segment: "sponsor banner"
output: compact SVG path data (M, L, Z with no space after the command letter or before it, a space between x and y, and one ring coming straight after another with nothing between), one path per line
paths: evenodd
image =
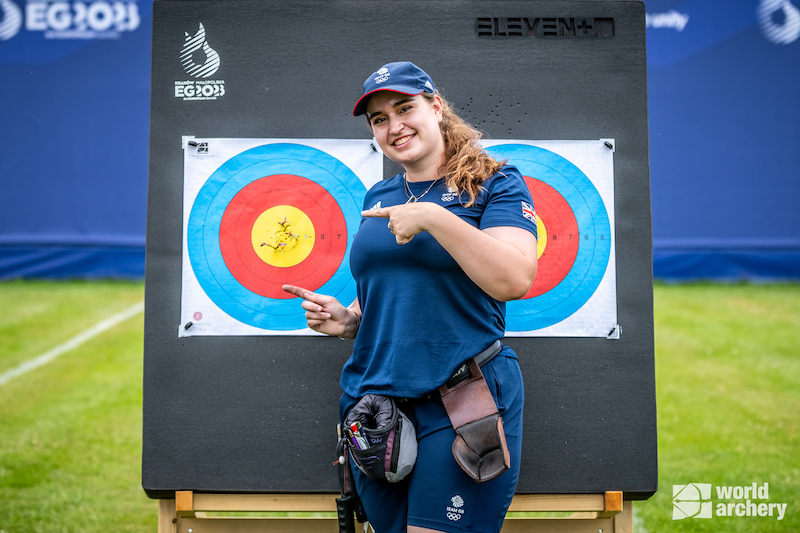
M0 41L10 40L23 31L42 35L44 39L63 40L119 39L124 33L137 30L141 22L139 3L135 0L101 0L85 1L41 0L29 0L23 3L18 0L0 0Z

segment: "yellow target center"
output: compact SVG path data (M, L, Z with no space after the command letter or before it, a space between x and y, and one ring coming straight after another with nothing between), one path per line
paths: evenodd
M537 259L541 258L543 254L547 244L547 233L546 228L541 218L536 214L537 232L538 237L537 244Z
M291 267L297 265L307 258L313 249L315 240L314 226L309 217L301 210L289 205L279 205L266 210L256 220L251 231L251 241L256 254L267 264L277 267Z

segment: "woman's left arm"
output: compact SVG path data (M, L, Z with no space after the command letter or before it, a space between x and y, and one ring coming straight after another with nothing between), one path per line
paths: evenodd
M362 216L384 217L389 219L389 226L400 244L409 242L418 232L428 231L457 262L472 281L493 298L502 301L519 299L529 291L537 271L537 241L533 234L525 229L509 226L492 227L481 230L471 225L440 205L429 202L418 202L362 212Z

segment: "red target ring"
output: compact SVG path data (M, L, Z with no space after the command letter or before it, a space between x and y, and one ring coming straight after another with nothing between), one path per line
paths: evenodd
M564 197L549 185L541 181L524 175L525 181L531 193L537 216L541 219L546 231L546 241L544 251L539 259L536 277L532 287L523 299L533 298L549 291L555 287L567 276L575 261L580 243L578 225L575 215Z
M315 290L325 284L337 271L345 255L347 243L347 229L344 215L334 198L322 187L315 182L300 176L281 174L268 176L254 181L240 190L228 204L221 220L219 238L221 254L228 270L241 285L254 293L270 298L288 299L295 297L281 290L282 284L292 284ZM260 215L270 208L282 205L292 206L303 212L311 221L314 227L315 239L312 251L301 263L289 267L275 267L264 262L254 250L251 238L253 226Z

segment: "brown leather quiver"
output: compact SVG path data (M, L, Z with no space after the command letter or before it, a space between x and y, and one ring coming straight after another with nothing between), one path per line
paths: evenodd
M450 387L443 385L439 389L445 409L457 434L452 449L456 461L465 472L479 483L493 479L507 470L510 465L510 456L505 437L502 419L499 414L493 398L478 364L473 357L467 363L471 376Z

